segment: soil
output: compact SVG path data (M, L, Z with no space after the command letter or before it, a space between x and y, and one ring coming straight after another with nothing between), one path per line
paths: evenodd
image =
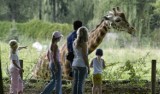
M151 94L151 83L148 81L131 82L131 81L124 80L122 81L103 81L102 88L104 89L102 90L103 94ZM25 86L24 87L24 94L39 94L43 89L48 82L49 81L43 81L37 80L31 79L33 80L25 81L24 82ZM71 88L72 82L70 81L64 80L62 81L63 87L63 94L71 94ZM90 81L86 81L85 86L84 92L86 92L83 94L93 94L91 93L92 87L92 82ZM4 91L5 93L3 94L9 94L9 81L5 81L4 84ZM157 82L156 87L156 94L160 94L160 83ZM52 93L54 94L54 92Z

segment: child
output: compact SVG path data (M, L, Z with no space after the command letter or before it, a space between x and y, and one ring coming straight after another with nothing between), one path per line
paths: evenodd
M92 94L102 94L102 85L101 87L102 83L102 71L105 67L105 63L104 59L100 58L103 56L103 52L102 49L97 49L96 52L96 57L92 59L90 66L91 67L93 67L93 81Z
M42 94L52 94L53 89L55 88L55 90L56 94L62 94L62 89L61 74L62 74L60 62L60 55L59 48L57 44L61 39L62 35L63 36L59 31L55 31L52 36L52 39L51 44L48 51L47 55L49 62L49 67L51 71L51 76L52 74L50 82L48 84L43 91L44 92L39 93Z
M22 47L18 47L18 44L16 40L11 40L9 41L10 49L10 61L11 59L10 63L10 67L9 71L10 69L11 81L10 90L10 94L23 94L23 82L20 76L20 73L25 71L21 68L18 55L18 50L20 50L24 48L27 48L27 46Z

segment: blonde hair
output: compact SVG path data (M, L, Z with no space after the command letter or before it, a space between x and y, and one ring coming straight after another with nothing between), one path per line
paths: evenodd
M18 44L19 43L15 40L10 40L9 43L10 47L14 47L13 46Z
M77 37L75 41L75 46L77 46L75 47L80 46L84 43L88 41L88 29L84 26L80 27L77 31Z

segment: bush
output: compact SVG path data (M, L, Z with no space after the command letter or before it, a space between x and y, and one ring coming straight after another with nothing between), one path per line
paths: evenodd
M53 31L61 31L64 36L71 32L72 28L72 25L69 24L51 23L38 20L32 20L30 21L25 23L21 23L5 22L0 22L0 32L1 30L0 39L3 40L8 40L9 36L10 38L14 37L11 35L16 35L11 33L12 29L12 28L16 28L16 32L15 32L18 36L22 35L30 38L37 39L44 39L48 38L47 39L51 37Z

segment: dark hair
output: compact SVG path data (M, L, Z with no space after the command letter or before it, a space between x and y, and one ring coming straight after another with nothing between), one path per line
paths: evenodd
M82 22L78 20L76 20L75 22L74 20L73 26L74 30L76 30L80 27L82 26Z
M96 55L103 56L103 50L101 49L97 49L96 51Z

